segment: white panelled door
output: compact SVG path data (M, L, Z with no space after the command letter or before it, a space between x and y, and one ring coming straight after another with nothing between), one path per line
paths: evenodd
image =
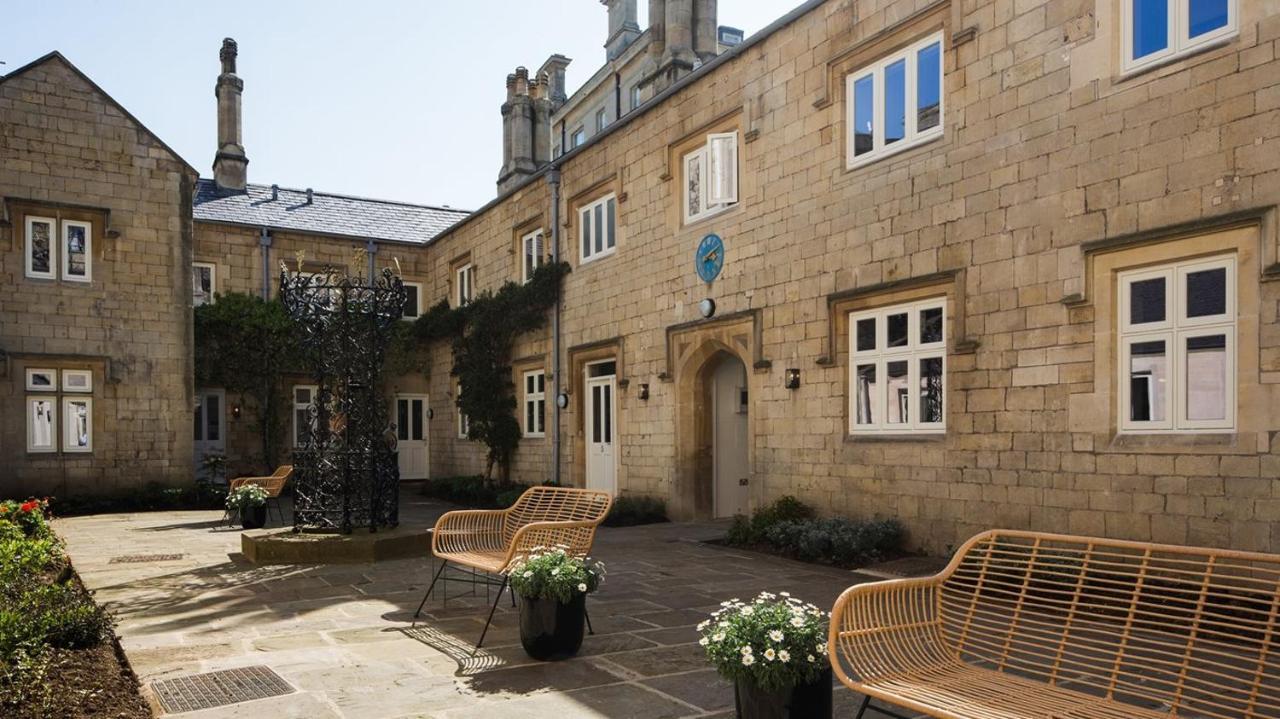
M400 479L407 480L427 479L429 474L427 415L428 399L426 395L397 394L395 405L395 416Z
M194 413L193 453L196 477L205 478L201 464L206 455L225 454L225 392L220 389L197 389L196 394L196 407Z
M594 366L589 366L586 382L585 415L587 489L602 490L616 495L616 376L612 374L592 376ZM612 372L612 363L608 363L608 371Z

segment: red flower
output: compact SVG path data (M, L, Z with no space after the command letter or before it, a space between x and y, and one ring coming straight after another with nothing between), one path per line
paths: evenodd
M22 504L19 509L23 512L30 512L35 509L39 506L38 502L32 500Z

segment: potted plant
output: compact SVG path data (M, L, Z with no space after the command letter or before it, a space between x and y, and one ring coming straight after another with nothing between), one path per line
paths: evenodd
M533 553L515 563L509 572L510 585L520 600L520 631L522 645L530 657L543 661L564 659L575 655L583 642L586 595L597 589L604 575L603 563L569 556L562 546L553 549L535 548Z
M827 630L829 615L811 604L804 603L783 592L779 595L763 592L750 603L734 599L721 603L722 608L698 625L699 641L711 662L722 676L734 683L737 716L749 719L769 719L832 716L832 671L827 655Z
M265 489L255 484L246 484L229 492L226 499L226 506L228 510L236 512L241 519L243 529L257 529L263 527L266 522L266 502L268 495Z

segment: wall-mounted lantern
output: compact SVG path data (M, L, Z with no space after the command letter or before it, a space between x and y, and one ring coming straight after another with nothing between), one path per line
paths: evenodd
M239 404L235 404L232 408L231 413L233 418L237 420L240 419L242 413L242 409Z
M568 394L561 392L557 397L557 405L562 409L568 408L569 403L569 398Z
M430 420L434 418L434 411L432 408L428 408L426 412L427 419Z
M643 383L639 385L638 398L643 401L647 401L649 398L649 383Z
M785 370L785 386L787 389L794 390L799 388L801 383L800 376L800 370L796 368L789 368Z

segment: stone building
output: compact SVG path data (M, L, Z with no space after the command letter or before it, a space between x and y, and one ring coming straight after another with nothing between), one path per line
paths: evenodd
M534 374L550 419L518 449L517 475L536 481L549 462L563 482L665 498L675 517L721 516L791 494L833 515L902 518L917 546L942 551L984 527L1006 526L1171 542L1280 551L1280 448L1276 447L1279 358L1276 204L1280 199L1280 7L1264 2L1172 2L1135 19L1119 0L1038 1L812 0L686 76L435 239L428 254L435 289L447 286L459 262L468 263L481 290L521 277L526 237L538 237L571 266L560 310L560 335L540 331L516 349L515 386ZM464 473L480 467L481 449L457 438L457 415L436 407L432 431L433 474ZM456 390L437 372L429 386L433 403ZM441 347L431 364L448 366L448 349Z
M62 55L54 52L0 77L0 495L101 493L150 481L174 483L191 477L190 411L192 395L190 292L191 206L198 173Z
M317 263L351 261L373 239L375 267L397 256L426 307L443 298L456 305L558 258L573 266L551 324L519 339L511 373L524 433L512 475L663 498L675 518L726 516L791 494L831 515L902 518L915 546L941 552L982 528L1003 526L1280 552L1279 416L1280 348L1276 205L1280 200L1280 9L1273 2L1177 0L1135 6L1116 0L809 0L740 44L653 82L644 102L559 156L534 131L550 127L568 95L551 70L509 77L502 186L497 199L445 229L462 213L248 184L248 154L236 121L221 122L215 180L201 180L109 102L86 139L66 143L92 149L123 134L140 143L128 172L170 173L175 204L120 231L119 253L168 227L184 232L183 181L194 201L194 238L164 245L183 275L158 292L202 295L207 287L269 292L270 264L301 249ZM430 348L427 372L390 389L419 399L428 474L438 478L483 470L485 448L465 439L447 342ZM107 208L139 195L130 174L63 189L80 164L42 180L45 162L7 154L3 195ZM0 309L9 405L27 406L20 361L29 333L59 330L9 294ZM61 73L53 90L23 70L0 81L0 101L38 105L83 80L47 59ZM23 106L31 128L4 132L5 152L52 153L46 110ZM17 210L8 209L6 277L74 298L74 289L22 277ZM95 380L93 386L156 407L156 363L123 365L152 379L146 386ZM666 47L697 30L668 24L697 2L655 2ZM622 1L614 3L617 61L643 40ZM164 461L194 456L181 427L175 436L141 433L136 441L169 442ZM0 450L26 468L45 459L13 450L14 425L5 419ZM239 107L233 63L219 80L219 109ZM166 380L194 407L187 355ZM186 324L144 335L147 351L189 331ZM164 306L151 296L128 307Z
M220 51L222 69L216 83L218 140L212 179L199 179L193 200L194 246L191 258L192 306L214 301L217 294L233 292L252 294L268 299L277 297L281 262L296 271L320 271L328 265L367 277L394 263L409 290L405 318L409 322L425 311L430 295L424 285L428 266L424 249L433 236L468 214L459 210L249 183L246 170L249 162L241 130L243 80L236 74L237 45L228 38ZM259 425L252 417L252 399L215 387L195 387L194 456L197 467L205 455L226 455L229 476L268 470ZM413 374L390 378L387 397L400 434L402 479L423 479L428 476L425 424L428 408L424 377ZM283 452L276 460L286 460L288 449L301 445L306 429L306 413L316 390L309 375L287 377Z

